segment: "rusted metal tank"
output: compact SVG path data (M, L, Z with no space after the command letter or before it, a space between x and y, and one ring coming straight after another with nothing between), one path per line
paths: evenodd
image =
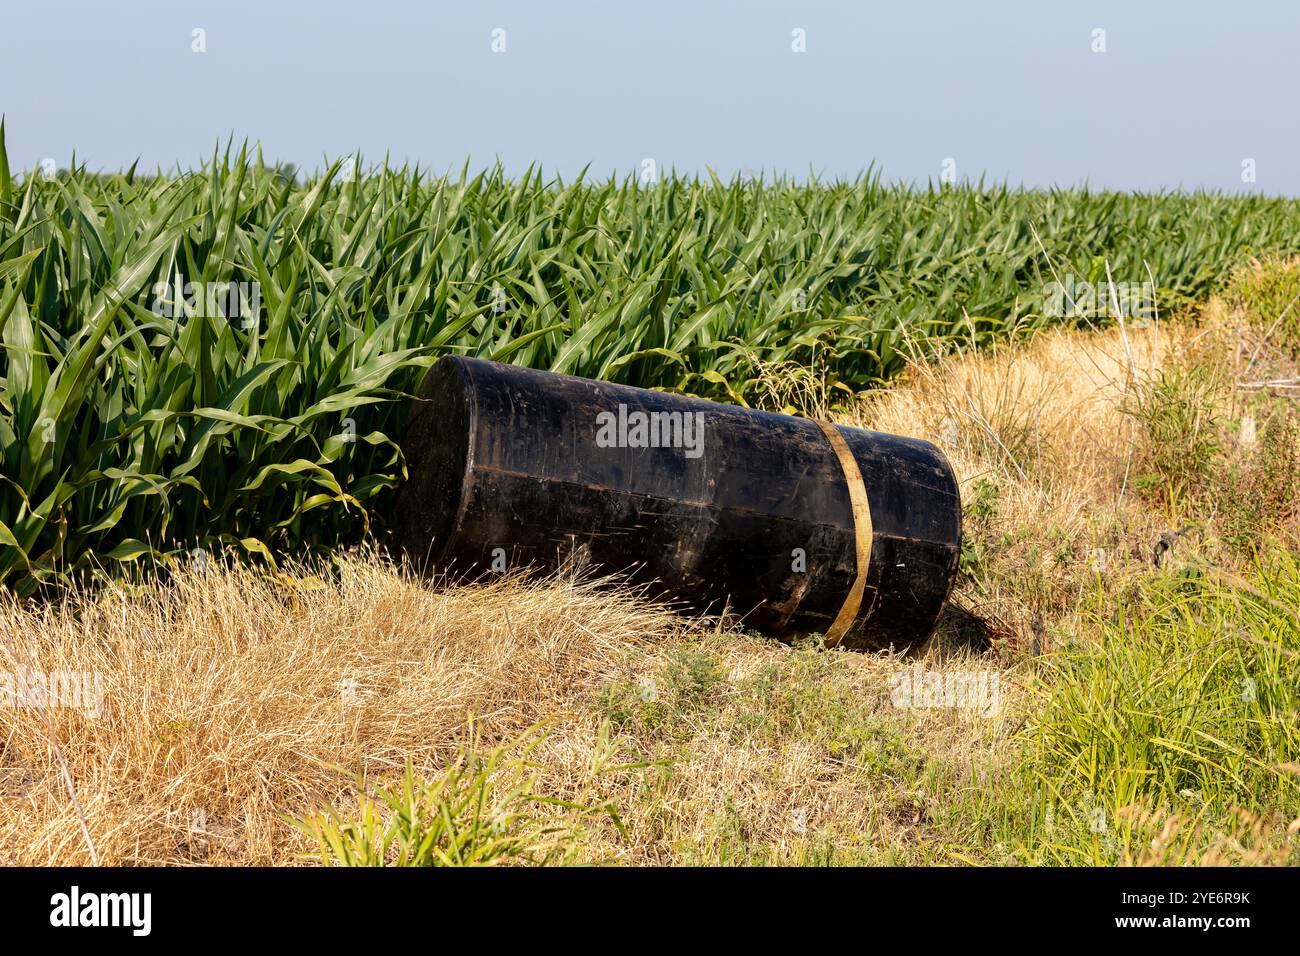
M693 611L716 613L728 608L758 630L775 636L822 633L829 643L857 649L904 647L929 635L949 593L958 566L961 526L960 496L952 470L939 450L925 441L451 355L431 367L412 412L404 445L410 477L398 498L394 536L417 568L460 576L532 566L543 570L576 558L603 572L620 573Z

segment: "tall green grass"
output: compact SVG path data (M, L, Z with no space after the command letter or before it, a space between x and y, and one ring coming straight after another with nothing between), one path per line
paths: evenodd
M1154 281L1166 306L1201 297L1242 256L1300 249L1300 208L1292 201L1200 195L1133 196L1081 191L1030 192L972 187L910 190L867 175L855 181L807 184L673 177L651 186L633 181L546 180L536 169L512 180L499 169L437 177L412 167L371 169L337 164L301 185L242 150L215 154L202 171L172 175L91 174L80 167L53 179L10 171L0 134L0 581L27 592L47 580L195 548L233 548L267 555L330 547L382 527L389 493L404 477L398 443L409 392L438 354L455 351L571 373L743 402L761 394L757 361L816 361L833 380L858 390L887 379L901 369L907 342L988 341L1057 320L1043 314L1042 287L1056 274L1128 282ZM189 283L257 282L262 306L251 326L208 314L159 315L155 285Z
M1033 710L1026 731L1025 790L1035 790L1041 803L1027 809L1033 858L1039 862L1171 861L1170 845L1191 860L1213 850L1230 858L1287 854L1286 825L1296 817L1300 785L1300 559L1289 549L1270 548L1240 577L1193 568L1151 580L1129 601L1101 598L1103 640L1081 642L1046 661L1039 688L1042 706ZM1235 832L1229 822L1242 813L1251 819L1251 833Z

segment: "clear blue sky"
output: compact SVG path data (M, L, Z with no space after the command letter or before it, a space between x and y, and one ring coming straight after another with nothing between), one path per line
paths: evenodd
M1278 0L1239 2L925 2L634 0L513 0L320 2L143 0L12 3L0 23L0 112L5 113L12 166L30 168L48 156L64 167L73 151L93 169L120 169L139 156L146 167L193 166L229 135L261 142L268 157L310 168L359 147L368 159L411 159L437 171L501 159L513 172L536 160L551 172L635 172L648 157L664 168L853 176L873 161L888 180L936 181L949 157L961 178L1128 189L1209 188L1300 195L1300 4ZM207 53L192 52L194 28L206 30ZM505 30L506 53L492 52L492 30ZM1244 159L1255 161L1256 183L1241 182ZM806 53L791 51L795 29L805 31ZM1106 53L1092 52L1096 28L1105 29Z

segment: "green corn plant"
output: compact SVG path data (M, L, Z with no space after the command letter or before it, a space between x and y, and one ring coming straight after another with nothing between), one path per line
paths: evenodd
M884 184L874 172L834 182L669 176L658 182L547 178L535 167L512 179L500 167L435 176L410 166L367 168L359 158L336 162L301 184L248 148L229 145L196 171L95 174L76 164L53 179L11 169L0 134L0 579L23 594L67 578L119 570L124 563L177 561L197 547L260 555L305 554L383 532L404 468L399 442L412 395L426 367L447 351L739 403L762 400L761 368L817 364L840 389L859 390L887 381L904 368L912 350L956 340L977 347L1048 325L1105 323L1108 315L1053 314L1043 289L1059 275L1155 282L1162 308L1202 299L1226 271L1249 256L1300 252L1300 207L1292 200L1200 194L1131 195L1077 190L1028 191L981 185L920 189ZM255 315L212 308L187 287L255 289Z

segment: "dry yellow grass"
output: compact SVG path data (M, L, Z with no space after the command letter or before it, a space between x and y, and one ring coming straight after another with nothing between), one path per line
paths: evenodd
M935 362L915 364L904 383L864 397L854 421L887 432L925 436L941 444L963 483L991 473L1020 482L1031 495L1047 486L1064 485L1070 493L1101 499L1118 493L1131 443L1131 419L1122 410L1134 383L1152 374L1186 337L1182 326L1139 329L1115 328L1098 334L1056 330L1043 331L1027 343L1003 346L992 352L954 352Z
M539 586L506 579L480 588L433 590L374 560L347 560L337 584L298 587L243 569L183 573L173 584L125 595L106 592L53 607L20 607L7 600L0 611L16 640L20 662L7 661L0 671L89 672L102 675L102 707L98 716L68 705L49 709L100 859L105 863L208 861L285 862L305 848L278 816L347 797L357 776L388 777L409 758L424 769L454 754L471 716L501 736L562 712L584 690L603 678L618 647L630 640L666 640L685 627L672 615L644 609L633 596L594 592L590 587ZM39 707L0 707L0 852L13 864L89 862Z
M883 431L924 436L939 444L953 465L967 503L987 493L996 495L996 508L975 537L1000 544L987 559L996 572L984 580L978 611L1001 623L1010 641L1042 652L1050 647L1053 630L1077 632L1079 598L1103 569L1116 588L1148 564L1151 546L1165 528L1165 518L1136 502L1131 494L1136 422L1129 413L1137 387L1187 347L1188 326L1117 327L1101 332L1043 331L1028 341L980 353L956 351L937 361L916 363L901 385L864 396L847 421Z
M732 685L791 656L781 645L684 619L629 594L559 581L532 583L514 579L471 588L437 589L372 557L346 559L337 584L229 569L185 573L168 586L71 599L60 607L23 607L7 601L0 612L17 641L18 668L102 675L102 699L73 706L0 708L0 851L10 864L84 864L90 860L43 718L50 715L99 859L104 864L291 863L312 849L283 816L353 803L360 789L395 778L409 758L419 772L436 770L466 741L472 719L482 740L508 739L539 720L551 721L551 734L536 754L548 795L589 802L597 796L621 808L625 833L610 825L591 835L586 859L668 863L690 844L706 844L724 806L757 826L750 839L797 843L827 820L868 831L901 829L891 817L878 822L882 801L820 741L789 732L739 747L725 725L739 709L650 755L627 751L628 741L614 740L595 700L599 687L661 674L675 650L711 648ZM898 664L840 653L818 677L827 694L869 698L889 717L888 675ZM957 753L998 736L999 724L940 712L918 716L914 733L941 739ZM637 795L652 777L662 788L653 801L639 806ZM648 756L659 764L619 770Z
M101 674L103 708L97 716L64 706L47 711L102 863L293 863L312 849L286 819L328 804L344 809L375 782L394 779L409 758L418 771L434 771L466 741L471 720L490 741L509 739L538 720L550 721L550 734L534 756L547 795L617 807L624 827L588 822L581 859L629 862L844 859L890 862L958 861L974 839L944 808L992 798L1023 703L1012 657L975 660L939 639L910 659L797 650L649 605L635 594L559 580L535 583L510 578L482 586L441 588L413 579L374 556L351 556L328 582L299 569L278 577L230 568L184 572L167 585L70 597L60 606L0 604L0 613L16 640L17 661L6 654L0 669ZM1001 562L1042 562L1042 592L1020 588L989 598L987 610L1006 623L1013 642L1031 640L1039 617L1068 616L1070 581L1087 579L1086 551L1096 542L1143 541L1155 525L1121 501L1130 438L1121 408L1133 378L1157 366L1174 341L1168 329L1092 335L1053 333L990 355L956 354L914 369L906 384L868 397L843 421L936 440L951 457L967 496L982 478L1000 482L999 528L1033 530L1008 543ZM11 864L86 863L89 856L41 708L0 708L0 857ZM890 679L914 664L941 673L998 668L1002 694L1000 714L990 721L958 710L901 710L890 702ZM1078 559L1069 571L1038 554L1051 529L1059 529ZM665 706L635 696L644 686L659 687Z

